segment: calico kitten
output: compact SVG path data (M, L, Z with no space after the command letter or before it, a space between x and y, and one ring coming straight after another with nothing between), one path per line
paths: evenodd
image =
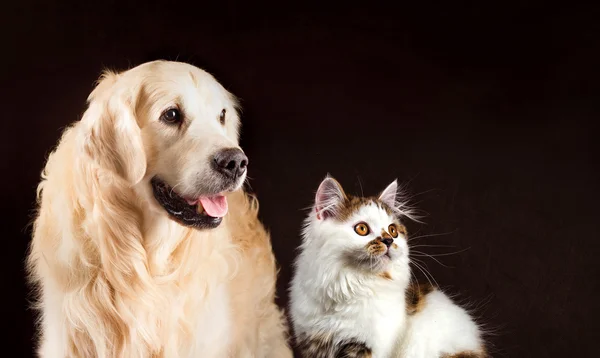
M483 357L482 343L476 326L467 314L440 291L430 286L410 286L409 249L407 243L407 231L399 219L412 216L398 189L397 181L392 182L378 197L360 197L347 195L336 180L328 176L318 188L313 209L305 222L302 234L303 238L290 287L290 313L295 338L303 357L318 358L351 357L370 357L377 358L400 357L419 358L460 357L456 354L476 354L472 357Z

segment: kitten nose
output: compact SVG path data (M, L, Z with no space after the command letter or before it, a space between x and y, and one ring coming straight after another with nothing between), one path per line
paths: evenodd
M383 239L379 239L389 248L391 246L394 240L391 238L387 238Z

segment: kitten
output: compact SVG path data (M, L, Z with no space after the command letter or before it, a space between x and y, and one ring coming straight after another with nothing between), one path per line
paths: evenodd
M386 358L391 357L425 358L452 357L473 353L472 357L483 357L483 346L476 326L465 312L440 291L430 286L410 284L409 252L406 229L399 220L404 217L411 217L411 212L403 200L395 180L377 197L359 197L347 195L336 180L327 176L318 188L313 209L305 222L302 234L303 238L290 287L290 314L296 342L303 356L313 358L356 357Z

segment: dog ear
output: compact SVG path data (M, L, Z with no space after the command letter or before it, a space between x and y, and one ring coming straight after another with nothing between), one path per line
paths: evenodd
M83 151L101 167L114 173L132 184L138 183L145 175L147 163L141 135L141 130L136 119L134 108L136 99L130 89L119 89L116 85L119 75L108 70L100 78L97 85L88 98L88 108L84 114L82 120L84 126Z
M317 191L315 198L315 211L316 209L318 219L325 219L337 216L340 208L347 198L347 197L341 185L331 176L327 175L325 179L321 183Z

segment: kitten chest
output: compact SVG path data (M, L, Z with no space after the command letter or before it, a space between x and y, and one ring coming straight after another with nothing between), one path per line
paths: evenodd
M398 295L380 295L372 300L364 311L364 315L362 319L364 326L370 334L367 343L372 349L373 358L390 358L395 346L402 336L406 322L406 317L404 301L403 297Z

